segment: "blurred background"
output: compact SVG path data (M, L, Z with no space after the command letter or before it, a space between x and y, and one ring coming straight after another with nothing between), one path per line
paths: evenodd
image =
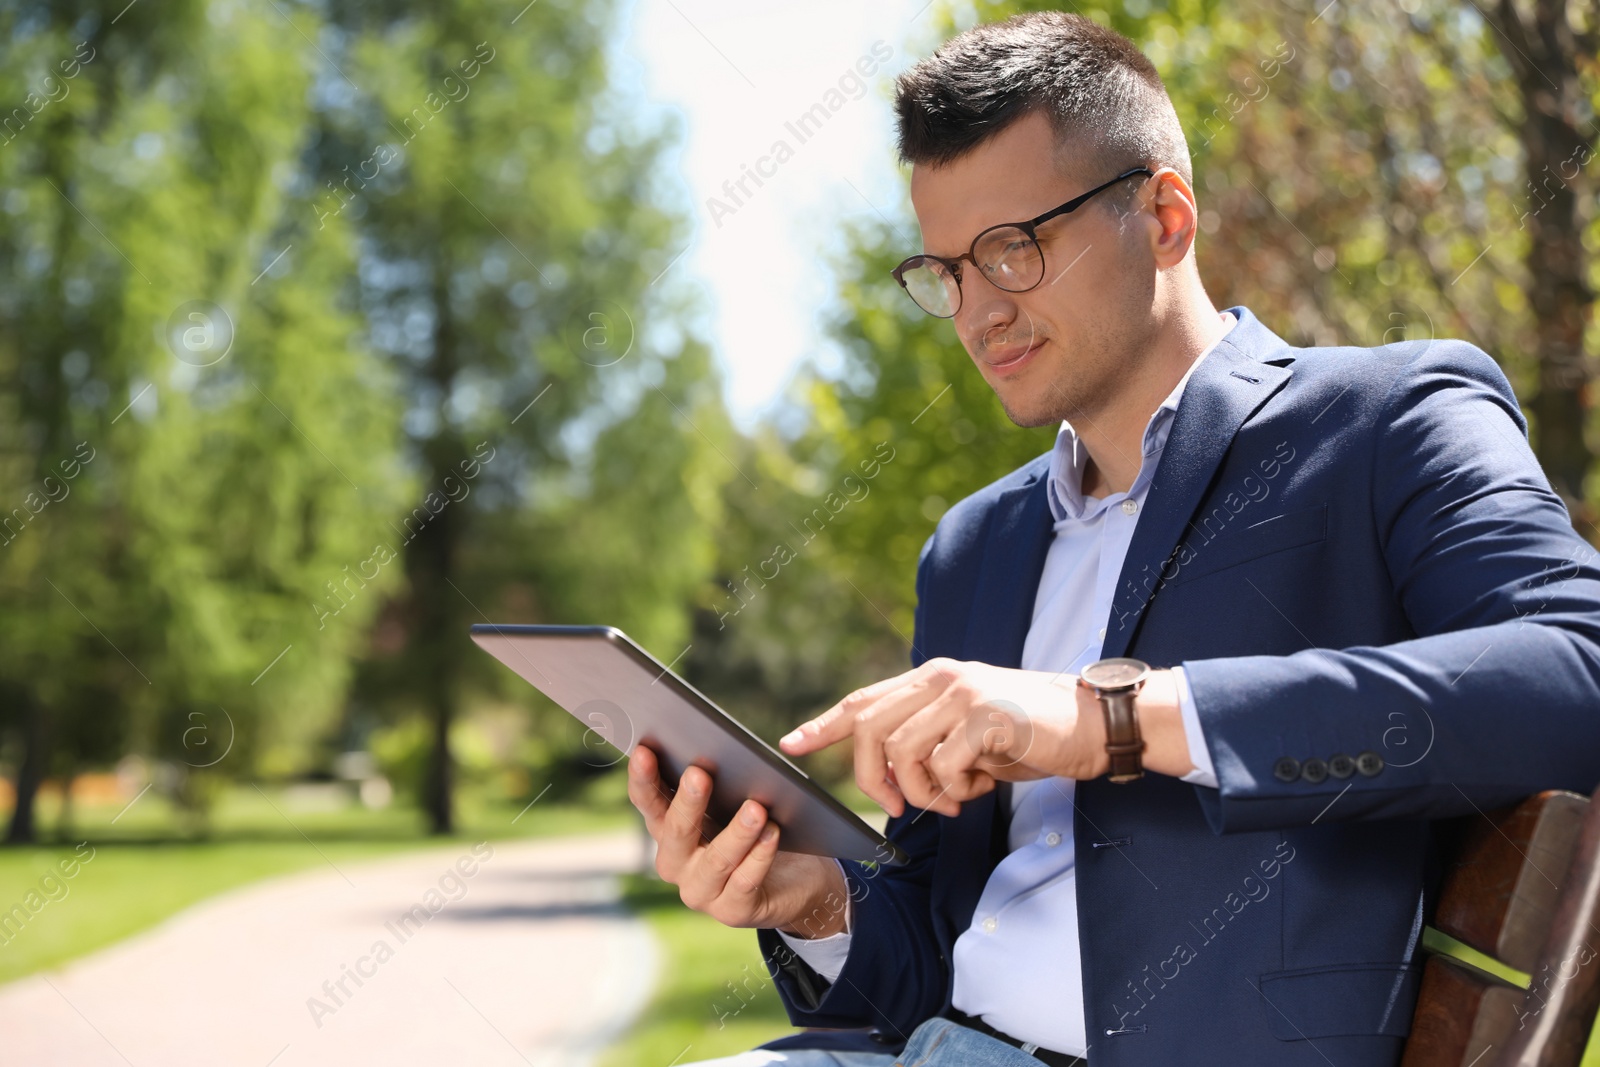
M726 0L361 2L280 0L8 1L0 7L0 821L0 981L43 975L215 895L271 877L480 841L637 837L618 755L468 641L472 622L607 623L621 628L770 741L854 688L907 667L917 552L947 506L1051 446L1054 430L1013 427L946 324L918 313L887 272L921 243L893 151L892 78L960 28L1053 4L905 0L750 4ZM1593 389L1600 339L1595 323L1600 6L1592 0L1085 1L1067 6L1130 35L1160 69L1188 134L1201 213L1199 268L1218 307L1243 304L1291 343L1373 345L1419 336L1463 337L1499 359L1522 401L1537 454L1587 540L1597 541ZM697 925L629 852L594 915L642 923L690 985L649 993L563 1054L642 1062L731 1051L788 1030L748 933ZM28 904L38 880L86 842L97 857L51 909ZM805 765L865 812L841 751ZM560 910L515 918L520 937L565 920ZM506 1041L518 1052L555 1048L536 1028Z

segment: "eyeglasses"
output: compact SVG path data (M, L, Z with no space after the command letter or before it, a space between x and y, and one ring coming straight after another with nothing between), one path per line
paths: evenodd
M961 305L961 260L971 262L993 285L1012 294L1031 290L1043 281L1045 270L1044 258L1036 237L1036 227L1052 219L1074 211L1100 192L1136 175L1155 176L1150 169L1141 165L1053 209L1024 222L1001 224L986 229L975 237L967 253L953 259L924 254L909 257L892 270L892 276L922 310L938 318L952 318Z

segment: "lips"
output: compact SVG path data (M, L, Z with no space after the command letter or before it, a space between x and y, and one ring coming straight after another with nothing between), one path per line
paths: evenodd
M1040 339L1027 346L1016 346L992 351L983 361L990 369L1002 372L1012 371L1022 365L1044 344L1046 339Z

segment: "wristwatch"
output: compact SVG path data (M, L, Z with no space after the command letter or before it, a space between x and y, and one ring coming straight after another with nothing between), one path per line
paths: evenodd
M1101 702L1106 724L1106 749L1110 757L1109 780L1120 785L1143 777L1141 754L1145 747L1140 732L1135 706L1135 697L1151 673L1150 667L1141 660L1125 657L1102 659L1086 666L1079 672L1078 685L1093 691Z

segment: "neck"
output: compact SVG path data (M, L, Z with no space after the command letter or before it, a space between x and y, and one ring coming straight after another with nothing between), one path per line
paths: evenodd
M1125 390L1103 412L1075 427L1087 453L1081 488L1084 496L1101 497L1130 490L1142 464L1143 435L1152 415L1199 356L1217 342L1228 328L1228 321L1204 297L1193 312L1175 316L1160 326L1150 345L1151 351L1140 372L1131 377Z

